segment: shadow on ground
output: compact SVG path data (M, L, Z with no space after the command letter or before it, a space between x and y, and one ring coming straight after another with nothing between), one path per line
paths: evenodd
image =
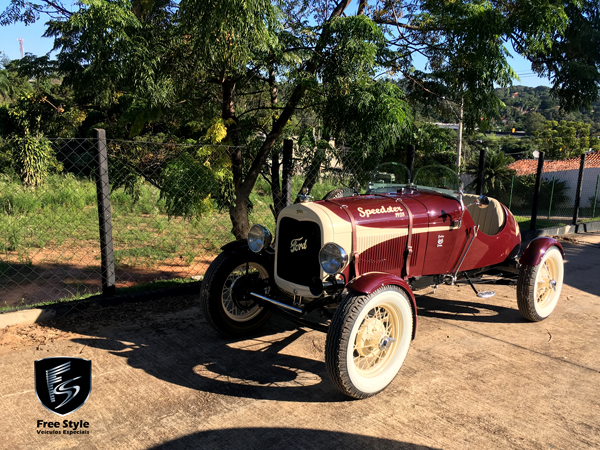
M418 316L430 317L463 321L487 323L521 323L525 321L519 312L515 297L515 308L508 308L491 303L480 303L476 301L469 302L465 301L449 300L424 295L416 298L418 312ZM486 285L486 289L493 289L493 285ZM474 294L473 299L478 299Z
M225 429L206 431L192 434L152 448L156 450L183 449L188 448L243 448L248 450L270 448L303 449L307 448L332 449L404 449L423 450L432 449L432 447L424 446L381 438L354 434L311 429L291 428L230 428Z
M167 311L145 311L151 308L149 303L124 305L112 311L103 310L98 320L91 318L85 319L89 323L82 328L75 317L54 322L53 327L92 336L76 338L71 340L82 345L105 350L114 355L125 358L128 364L164 381L200 391L245 398L309 402L336 402L349 400L330 383L323 360L319 360L322 353L315 345L320 345L324 337L322 333L299 329L294 331L294 325L280 318L273 318L261 334L241 339L224 339L217 336L203 319L198 308L193 308L174 313L179 307L175 298L151 302L154 306ZM315 350L309 356L292 356L283 350L287 347L293 345L300 339L304 340L303 347ZM142 318L131 311L123 318L123 311L135 308L144 310Z

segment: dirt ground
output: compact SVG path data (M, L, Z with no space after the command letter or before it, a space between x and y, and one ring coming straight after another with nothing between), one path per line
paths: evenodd
M10 265L18 274L20 278L18 282L0 282L0 306L23 306L69 298L75 295L101 293L102 285L99 250L96 245L82 245L80 241L58 247L40 249L30 256L27 264L18 263L19 259L17 252L8 252L3 255L3 262ZM182 255L147 266L140 265L136 266L121 264L116 268L116 288L130 287L137 284L177 278L192 278L204 273L217 254L201 253L187 263Z
M215 336L202 317L195 297L172 298L74 314L50 323L10 327L0 331L0 406L4 414L0 424L0 448L15 449L45 448L128 449L157 448L325 448L540 449L571 449L600 448L600 289L599 285L600 235L575 235L563 241L566 253L565 283L559 304L551 317L540 323L526 323L517 312L515 286L493 286L497 296L479 300L468 287L441 287L433 296L429 289L418 293L419 316L417 334L400 374L384 392L367 400L351 401L337 391L327 377L324 362L325 333L296 328L284 319L273 319L260 334L247 339L225 340ZM92 390L88 402L65 419L89 422L89 435L38 435L37 421L65 420L47 411L37 400L34 388L33 361L50 356L74 356L92 360L93 372Z

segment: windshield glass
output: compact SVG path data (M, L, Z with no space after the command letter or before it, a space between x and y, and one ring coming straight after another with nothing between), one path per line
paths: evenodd
M441 190L455 192L459 190L461 182L457 173L447 167L439 165L431 165L420 168L416 173L414 179L414 184L418 187L429 187L437 190Z
M400 188L409 184L410 177L410 173L407 167L401 164L392 162L389 162L378 165L370 174L369 191L381 193L386 192L396 192Z

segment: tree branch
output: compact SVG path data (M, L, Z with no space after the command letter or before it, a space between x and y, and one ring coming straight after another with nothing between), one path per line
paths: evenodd
M382 25L388 25L395 26L397 27L415 31L425 31L425 30L421 28L414 25L400 23L400 22L394 20L382 19L371 19L376 23Z

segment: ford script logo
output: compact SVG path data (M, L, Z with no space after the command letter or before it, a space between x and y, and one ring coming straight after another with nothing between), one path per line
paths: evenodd
M302 236L301 238L293 239L291 242L291 247L290 252L293 253L302 250L306 250L307 248L307 239L302 242L304 238Z

